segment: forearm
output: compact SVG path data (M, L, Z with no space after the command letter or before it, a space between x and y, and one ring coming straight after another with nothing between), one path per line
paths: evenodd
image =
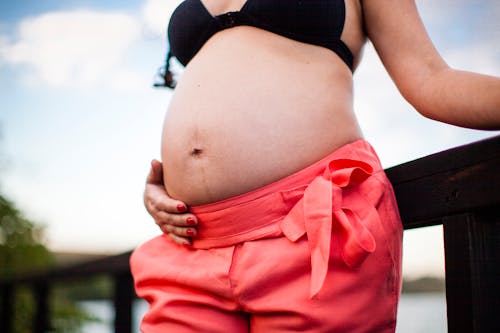
M500 78L460 71L450 69L434 47L426 31L413 0L375 0L363 2L365 23L367 32L387 70L402 94L421 114L429 118L459 126L480 129L500 129Z
M419 87L412 90L415 94L406 96L409 102L424 116L435 120L459 126L478 129L500 129L500 78L452 69L446 67L431 75L421 82Z

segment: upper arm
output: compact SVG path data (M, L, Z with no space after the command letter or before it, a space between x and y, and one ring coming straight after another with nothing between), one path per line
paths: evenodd
M389 74L404 97L413 105L419 104L424 96L420 93L421 89L435 73L447 68L447 66L433 45L420 18L414 0L363 0L364 19L367 33Z

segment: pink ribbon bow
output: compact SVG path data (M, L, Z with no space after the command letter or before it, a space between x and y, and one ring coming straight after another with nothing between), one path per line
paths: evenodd
M310 297L314 297L321 289L327 276L330 254L330 246L332 237L336 237L336 241L340 244L341 256L346 265L352 268L359 266L369 254L374 252L376 247L375 239L365 225L375 223L379 221L366 221L366 219L379 219L376 209L359 191L348 189L363 182L373 173L373 168L365 162L348 159L338 159L330 162L322 175L315 178L304 191L302 197L293 207L280 224L281 230L288 239L295 242L306 233L311 253L311 276ZM364 222L359 215L364 216Z

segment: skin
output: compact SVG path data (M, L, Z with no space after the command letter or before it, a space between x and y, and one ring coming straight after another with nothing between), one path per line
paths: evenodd
M318 46L302 43L251 27L243 26L220 31L209 40L187 66L177 87L165 119L162 141L162 163L154 160L146 184L144 199L146 208L163 231L180 244L189 245L191 237L196 237L196 217L188 212L188 207L225 199L260 187L297 171L327 155L339 147L362 137L352 106L352 74L343 61L332 51ZM481 129L500 129L500 78L450 69L437 52L427 34L413 0L346 0L346 22L341 38L353 53L356 65L360 61L362 47L367 37L371 40L385 67L404 98L426 117L458 126ZM208 11L214 15L240 9L244 1L202 0Z

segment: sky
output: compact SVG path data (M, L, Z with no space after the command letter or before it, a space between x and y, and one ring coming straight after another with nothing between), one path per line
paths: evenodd
M154 75L163 62L166 49L165 32L170 14L180 0L113 0L109 1L85 0L0 1L0 192L14 202L32 221L45 225L46 242L52 250L116 253L128 251L160 232L143 207L142 194L151 159L160 157L160 140L163 120L172 92L168 90L153 88ZM355 109L365 136L377 150L385 168L449 148L493 136L500 133L458 128L423 118L401 97L385 71L372 47L367 45L362 63L354 75ZM416 0L419 11L436 47L451 67L500 76L500 3L496 0ZM439 226L405 233L404 260L404 274L411 277L443 274L442 230ZM173 66L181 73L180 66Z

